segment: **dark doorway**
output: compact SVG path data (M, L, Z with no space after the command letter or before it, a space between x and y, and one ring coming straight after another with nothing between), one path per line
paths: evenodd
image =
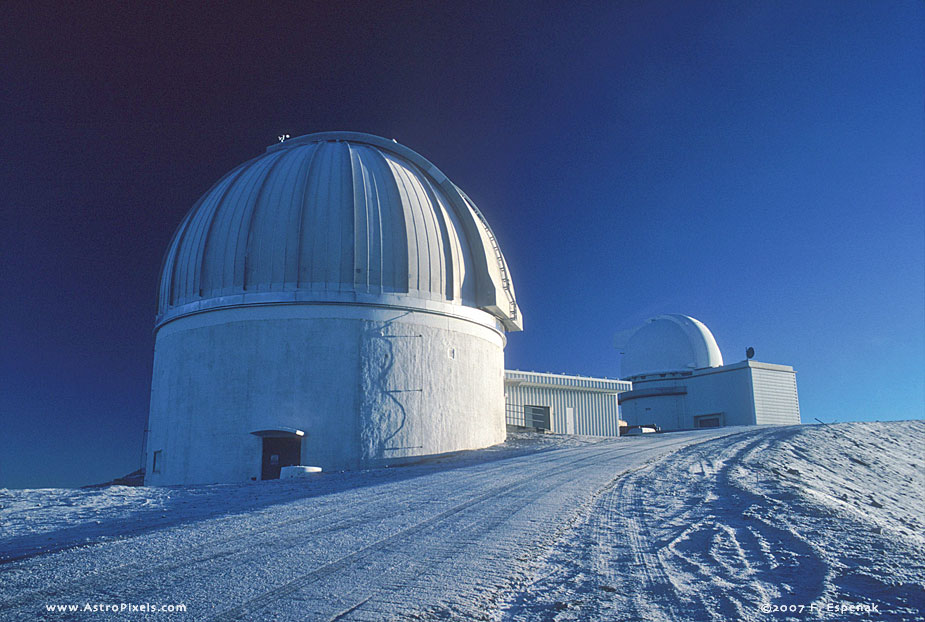
M301 438L277 437L263 437L263 444L262 469L261 479L265 480L272 479L279 479L281 468L285 466L291 466L300 464L301 456Z

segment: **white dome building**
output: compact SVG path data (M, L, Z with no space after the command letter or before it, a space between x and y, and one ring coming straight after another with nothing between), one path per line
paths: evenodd
M660 315L647 321L632 334L623 349L622 378L632 382L632 390L618 394L621 416L631 426L656 426L663 430L673 430L732 425L779 424L800 424L800 417L795 375L793 367L746 360L725 366L714 336L702 322L686 315Z
M722 367L723 359L715 339L711 332L702 322L686 315L671 314L658 316L648 320L632 334L624 349L621 370L624 379L659 373L690 371L696 369Z
M226 174L194 205L175 234L165 256L160 283L146 465L146 483L156 485L241 481L278 477L281 466L304 464L339 469L380 465L422 455L488 446L505 440L503 353L506 331L522 330L522 320L505 260L486 221L471 200L426 159L391 140L360 133L334 132L307 135L278 144Z

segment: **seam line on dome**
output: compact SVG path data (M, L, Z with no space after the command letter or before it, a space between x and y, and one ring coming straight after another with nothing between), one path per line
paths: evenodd
M278 156L271 161L262 160L253 163L253 173L242 177L241 183L236 186L236 194L229 209L228 217L223 220L227 233L224 241L220 287L219 291L224 294L232 292L238 287L244 288L244 258L240 258L242 249L246 254L246 237L248 233L244 226L244 221L249 219L255 197L255 189L259 188L261 175L276 162ZM245 237L243 250L241 239Z
M318 151L317 145L312 145L311 155L308 160L305 166L305 172L304 176L300 175L304 180L305 187L299 200L299 219L297 241L295 260L296 264L294 281L296 290L300 288L302 281L302 262L304 222L306 214L306 204L311 177L312 170Z
M348 150L352 191L351 201L353 220L353 254L351 264L351 279L355 287L360 286L365 282L367 292L368 286L369 245L368 238L369 216L366 195L366 179L361 166L359 172L354 158L360 158L353 146L348 143ZM359 257L360 245L360 224L359 219L361 207L358 197L362 197L362 214L367 232L366 239L362 240L364 252ZM363 279L358 283L357 276L358 270Z
M280 208L280 221L274 231L282 247L282 252L270 252L270 258L268 262L270 287L286 290L289 276L288 267L293 245L292 240L294 227L291 226L294 197L299 184L297 173L301 169L303 158L299 147L292 150L293 157L287 159L281 166L280 177L272 187Z
M435 220L438 226L442 249L441 256L443 267L440 278L446 278L442 288L444 296L449 300L453 300L455 296L455 268L453 260L453 246L451 242L448 227L441 202L437 199L437 193L430 179L425 176L421 181L423 189L432 205Z
M242 165L235 175L229 182L227 186L222 190L221 197L216 201L203 237L202 250L199 259L199 281L198 296L203 297L203 279L206 269L206 258L210 243L212 230L219 211L224 201L234 184L239 180L243 173L249 166Z
M248 268L253 269L254 259L251 255L260 249L252 249L252 239L255 239L254 232L254 223L261 206L261 202L268 187L273 173L285 159L287 155L291 156L296 150L285 150L280 153L265 171L255 194L247 224L244 251L244 258L242 264L242 290L247 291L248 281ZM259 283L260 279L256 277L255 281ZM272 281L272 273L269 277ZM258 243L260 238L256 238Z
M182 221L175 237L175 243L170 246L171 260L169 281L166 285L167 295L162 301L167 308L180 298L177 290L179 278L178 274L180 263L180 251L195 217L206 198L210 196L213 190L230 177L240 173L247 164L257 158L253 158L247 162L241 164L224 175L209 188L194 204ZM168 274L165 269L161 276Z
M413 243L420 240L418 233L418 214L410 198L406 180L401 167L396 166L393 159L385 157L392 175L395 180L399 195L399 205L405 215L406 237L408 242L406 251L408 255L408 262L407 289L421 289L421 270L420 243ZM411 257L414 248L414 263ZM411 228L408 230L409 215ZM412 266L414 270L412 280Z

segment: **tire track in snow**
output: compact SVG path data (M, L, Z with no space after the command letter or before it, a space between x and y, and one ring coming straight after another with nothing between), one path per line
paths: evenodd
M233 535L216 538L180 552L175 550L169 560L152 564L149 559L118 563L101 570L84 572L76 579L63 582L52 576L50 586L43 589L25 589L12 598L0 600L0 612L8 612L49 602L85 599L89 596L107 597L132 592L136 601L143 602L150 597L155 600L164 593L164 580L175 570L192 570L197 566L224 560L228 562L241 555L252 557L255 550L259 550L263 559L277 556L285 549L299 548L311 539L327 532L346 531L380 517L384 509L372 498L363 497L366 504L360 508L365 513L321 524L313 530L303 531L304 525L316 522L325 516L338 514L338 509L285 520L259 524L243 528L232 525ZM496 471L508 469L505 460L480 465L478 470L471 472L441 471L456 478L453 482L461 489L480 489L497 479ZM556 463L559 452L571 450L567 448L541 451L521 457L520 466L525 469L537 469L548 463ZM417 496L432 499L447 486L444 481L438 480L414 491ZM33 569L36 563L46 561L56 565L57 558L68 555L64 552L7 565ZM588 459L598 456L600 442L578 448L583 451L596 451ZM106 549L124 542L99 543L98 548ZM374 496L394 498L394 492L387 490ZM236 517L218 519L225 523L234 523ZM79 552L87 557L94 553L86 548ZM26 579L31 583L34 578L30 572ZM227 549L220 548L227 544L237 545ZM314 502L317 497L301 501ZM159 577L160 581L150 580Z
M106 568L88 572L84 569L75 580L63 581L58 575L49 587L36 590L23 586L17 597L0 600L0 612L56 600L64 600L69 596L85 597L91 594L106 592L110 585L126 586L143 579L187 567L258 550L264 551L268 558L287 548L297 547L311 537L364 524L380 515L383 511L376 501L383 498L395 500L393 491L384 490L364 499L365 504L361 509L362 514L338 519L331 523L322 523L323 519L338 515L338 508L277 521L263 522L250 526L235 526L231 535L211 539L201 544L173 552L168 561L152 564L147 558L128 562L122 561ZM494 480L497 471L506 468L502 460L474 472L462 474L458 483L461 488L471 487L478 488ZM560 449L542 451L526 456L526 469L534 462L542 463L552 460ZM27 561L44 557L50 560L59 557L64 551L54 551L15 562L7 562L6 570L32 565ZM435 481L415 492L427 498L446 484L440 481ZM93 546L106 547L117 546L133 538L79 546L82 554L91 554L86 549ZM238 516L216 519L222 523L234 524ZM320 523L316 528L303 530L306 524ZM310 503L318 497L310 497L301 501ZM226 545L233 545L228 549L220 548Z
M649 583L634 595L633 602L637 613L652 619L674 619L694 617L705 620L752 619L760 616L759 604L768 601L768 592L783 578L780 564L768 556L767 550L805 551L805 558L790 561L809 582L818 576L820 563L806 544L798 541L787 532L760 521L746 524L742 514L753 504L745 492L730 485L728 473L731 466L766 440L762 437L721 448L718 454L708 458L711 467L718 465L714 474L695 482L688 494L703 499L682 501L670 510L669 519L674 528L666 528L641 518L633 524L640 531L629 539L635 556L654 561L657 568L644 574ZM668 495L667 484L683 481L686 463L697 461L703 464L703 457L687 452L673 458L663 473L666 477L647 494ZM634 498L634 516L643 518L642 493ZM767 581L764 577L766 569L775 571L775 580ZM774 542L772 546L760 546L759 541ZM781 593L776 593L775 602L780 603Z
M559 552L548 562L567 570L550 590L528 588L530 598L539 604L528 606L526 594L511 599L511 615L517 619L549 619L551 607L567 610L556 619L661 620L761 620L760 604L772 601L776 604L809 603L822 593L828 568L812 547L793 533L752 514L751 509L764 501L734 483L730 470L750 452L793 432L785 429L756 431L741 439L733 437L691 446L626 474L601 496L586 526L576 533L570 545L581 559L570 566L562 561L566 553Z
M792 550L800 545L771 533L778 530L761 523L746 525L742 515L750 504L742 496L742 492L729 486L727 475L731 465L765 440L759 439L722 448L718 456L710 457L711 467L720 464L711 477L702 479L692 492L705 500L682 507L674 520L688 525L673 537L660 552L660 561L674 591L673 597L667 606L673 617L697 611L710 620L747 619L759 613L758 606L767 594L766 588L757 576L760 570L770 565L767 556L757 544L757 539L750 530L755 528L780 543L782 550ZM683 458L674 471L683 471ZM721 500L722 504L714 504L711 500ZM708 584L712 589L703 589Z
M451 559L464 553L464 549L477 547L495 530L510 522L515 521L522 510L541 501L544 496L582 477L585 470L596 469L600 456L592 456L573 462L547 478L541 488L536 486L535 478L525 478L512 489L509 494L498 499L487 508L479 508L479 514L471 521L468 516L455 516L455 521L464 523L452 529L453 536L438 556L427 550L407 554L411 557L426 560L412 569L406 568L400 569L398 582L393 575L375 597L365 597L361 604L368 602L373 606L389 594L394 602L412 602L399 593L405 588L419 587L418 577L429 577L428 570L447 564ZM497 603L483 597L510 588L510 579L502 572L492 573L489 568L480 568L486 575L499 577L490 585L481 585L476 592L463 590L452 595L451 601L473 603L480 599L487 600L485 608L475 607L462 610L452 607L433 607L419 614L423 619L489 619L485 614L485 609ZM620 448L606 454L624 457L648 453L650 449L634 449ZM389 617L389 611L373 608L369 620L380 620ZM428 586L452 592L454 586ZM563 527L571 523L566 516L560 516ZM536 556L538 552L535 544L526 543ZM661 449L690 441L660 445ZM593 462L579 467L575 465L586 462ZM548 546L549 538L544 538L543 542ZM523 548L522 543L515 547L519 550ZM358 604L351 611L359 608Z
M445 581L457 569L471 569L471 560L486 561L487 581L500 585L512 575L511 562L527 548L530 556L538 556L549 544L547 530L528 518L538 497L551 493L553 498L586 474L597 479L606 474L606 466L642 454L663 452L696 441L663 437L645 443L604 441L594 444L524 453L495 461L417 466L420 476L375 482L374 494L347 489L331 492L339 500L333 504L323 496L281 502L282 520L276 520L271 505L241 516L228 516L177 526L131 538L40 556L4 565L5 579L0 588L0 615L42 619L44 602L160 602L187 594L207 594L206 602L193 599L196 620L209 613L208 602L249 604L262 617L281 605L279 587L294 582L289 596L305 601L305 586L319 587L356 578L354 590L339 590L338 607L325 603L325 616L341 615L341 619L380 619L413 607L422 585L430 585L425 617L441 615L441 586L434 581ZM481 579L471 577L454 586L453 598L466 593L468 603L483 597ZM419 505L419 516L440 509L437 514L411 525L390 515ZM400 531L372 542L369 537L383 528L362 529L367 520ZM510 531L509 520L531 534L528 539ZM485 493L457 504L460 496L480 491ZM415 544L416 537L425 535L431 549ZM300 566L316 569L294 577ZM496 546L504 549L490 555L484 549ZM339 515L348 506L351 515Z
M352 552L335 561L316 568L216 616L211 620L233 620L248 619L258 612L276 603L287 596L328 575L353 565L360 560L370 556L388 551L390 547L409 539L473 507L502 496L537 480L534 474L505 485L496 487L490 490L390 536L374 542L361 549ZM604 455L619 452L621 449L610 449L571 461L566 466L573 467L579 463L601 459ZM363 595L354 606L349 609L351 613L371 599L375 595ZM428 565L436 565L445 559L445 555L440 558L431 558ZM550 490L561 484L561 477L545 487ZM488 527L482 523L489 522L483 517L477 517L481 527ZM503 517L496 516L500 521ZM530 501L524 500L524 505Z
M146 521L132 530L122 530L114 537L104 540L88 540L72 541L61 544L43 545L43 548L10 554L0 551L0 570L5 570L4 566L10 564L15 568L17 563L60 553L129 540L143 536L150 532L173 528L176 524L158 520L152 520L148 517L142 516ZM530 451L516 450L504 459L517 458L524 458L528 459L539 458L550 452L562 451L569 448L555 447L543 448ZM426 470L420 475L427 475L431 472L440 470L441 459L433 460L424 457L420 461L397 465L391 468L422 467ZM232 519L234 515L221 516L204 514L191 519L197 522ZM464 468L469 465L464 455L460 463L449 468ZM257 511L257 507L238 507L239 512ZM608 439L602 438L587 443L587 446L593 446ZM320 492L324 495L342 491L346 489ZM386 469L376 469L372 472L382 473ZM304 497L296 497L293 501L307 499ZM285 503L281 496L277 503ZM482 464L492 464L490 461ZM169 511L168 507L163 511Z
M484 535L506 522L519 511L535 502L537 498L577 479L581 474L576 468L578 464L590 462L587 468L598 468L608 455L624 457L662 451L696 442L688 438L672 441L663 438L657 447L620 447L598 452L557 466L556 472L542 481L532 474L459 505L396 534L367 546L323 567L317 568L217 616L214 620L231 620L246 619L294 595L308 586L323 581L326 577L380 555L394 555L394 549L413 549L413 541L425 532L439 527L453 534L436 555L431 549L415 557L426 561L394 570L387 581L372 590L355 590L351 595L351 600L340 603L342 609L331 619L343 619L346 614L361 620L366 613L371 621L389 616L388 609L377 609L376 604L391 594L393 604L398 597L397 592L415 585L421 577L426 577L428 569L444 565L471 544L459 535L469 531ZM421 615L428 619L435 617L470 617L479 612L462 612L451 610L440 613L433 611ZM441 523L468 520L455 529L446 529ZM490 501L496 502L487 508L478 507ZM470 510L481 510L469 520ZM512 494L522 489L525 494L518 496Z

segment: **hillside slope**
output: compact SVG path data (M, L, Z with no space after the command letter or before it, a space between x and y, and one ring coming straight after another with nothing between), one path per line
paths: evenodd
M840 620L869 613L877 620L921 620L925 612L925 461L925 421L769 428L695 445L620 477L595 502L587 520L553 548L506 605L499 618L525 620L722 620L813 619Z

